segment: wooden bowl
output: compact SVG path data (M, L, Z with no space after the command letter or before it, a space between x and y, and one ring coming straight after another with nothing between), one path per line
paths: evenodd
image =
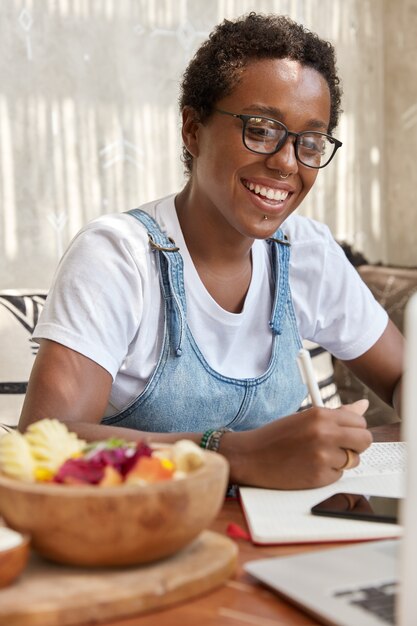
M17 578L24 568L27 562L29 553L29 538L7 528L0 526L0 588L7 586Z
M56 562L85 566L118 566L150 562L173 554L190 542L204 529L209 526L221 508L227 486L228 472L228 462L221 456L211 452L204 452L204 465L180 479L164 481L146 485L122 485L110 487L84 486L73 486L50 483L28 483L0 475L0 514L10 528L31 536L31 546L42 555Z

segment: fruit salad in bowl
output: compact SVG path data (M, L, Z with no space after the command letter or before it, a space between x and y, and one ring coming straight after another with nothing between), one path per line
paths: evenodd
M135 443L115 438L86 444L57 419L47 419L31 424L24 434L14 430L0 438L0 515L9 527L19 532L30 535L32 547L45 557L63 563L88 566L111 566L150 562L171 555L188 544L213 521L222 504L227 485L228 465L224 457L203 450L189 440L181 440L171 445L150 445L144 441Z

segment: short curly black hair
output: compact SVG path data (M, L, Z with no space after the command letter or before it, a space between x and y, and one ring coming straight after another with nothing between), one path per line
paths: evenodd
M184 72L179 100L180 109L190 105L196 112L203 123L211 114L217 101L229 94L236 85L245 66L252 61L263 59L277 59L288 58L315 69L325 78L330 90L331 106L330 120L328 130L329 134L336 127L341 110L341 88L337 72L334 48L331 43L323 40L300 24L285 16L277 15L265 15L252 12L233 21L225 20L216 27L205 42L200 47ZM183 146L183 159L188 174L192 169L192 156Z

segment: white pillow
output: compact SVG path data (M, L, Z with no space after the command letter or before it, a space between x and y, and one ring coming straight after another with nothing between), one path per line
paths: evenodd
M31 339L32 334L46 299L47 291L39 289L29 290L6 290L0 291L0 344L1 348L0 369L0 422L10 426L17 426L26 390L28 381L38 347Z

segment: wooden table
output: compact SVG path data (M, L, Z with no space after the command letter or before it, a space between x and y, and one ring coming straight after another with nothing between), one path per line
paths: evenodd
M260 626L318 626L318 622L254 581L251 576L243 572L242 566L246 561L261 558L285 555L304 551L331 548L331 544L263 547L255 546L243 539L239 539L239 563L235 577L218 589L206 595L168 609L133 618L114 621L106 626L243 626L247 625ZM245 523L238 501L226 501L219 516L210 529L220 533L226 533L227 526L233 522L246 529ZM400 431L398 423L372 429L375 441L400 441Z

